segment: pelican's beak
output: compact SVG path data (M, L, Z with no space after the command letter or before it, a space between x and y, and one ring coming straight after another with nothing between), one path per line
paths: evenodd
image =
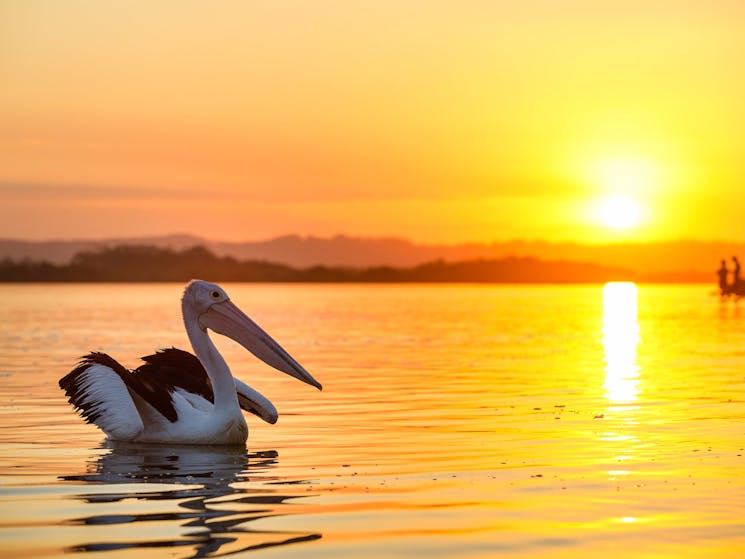
M213 304L206 312L199 316L199 323L202 328L209 328L236 341L257 357L274 368L315 387L321 390L322 385L279 345L273 338L230 301L226 300L222 302Z

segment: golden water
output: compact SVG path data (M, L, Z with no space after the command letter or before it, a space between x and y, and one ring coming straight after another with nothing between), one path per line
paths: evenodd
M321 393L265 366L228 339L217 342L235 374L272 398L281 415L274 427L249 417L248 451L147 445L112 445L73 413L55 382L89 349L104 350L128 366L160 346L188 347L179 314L180 285L5 285L0 287L0 546L3 557L198 557L226 555L260 557L612 557L743 557L745 549L745 303L720 303L707 286L534 286L226 285L234 301L258 321L325 386Z

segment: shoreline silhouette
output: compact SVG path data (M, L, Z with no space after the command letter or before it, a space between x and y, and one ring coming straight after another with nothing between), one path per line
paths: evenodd
M654 283L698 283L709 279L694 272L641 274L621 267L567 260L543 260L535 257L511 256L502 258L447 261L440 259L414 266L404 267L385 266L357 267L319 265L301 268L263 260L242 260L229 256L219 256L204 246L196 246L181 250L145 245L123 245L76 253L69 263L56 263L40 260L6 258L0 262L0 282L51 282L182 282L198 276L208 276L214 281L235 282L342 283L591 283L614 281L632 281Z

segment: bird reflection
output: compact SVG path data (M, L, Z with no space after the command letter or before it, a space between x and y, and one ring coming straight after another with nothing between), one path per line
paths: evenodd
M100 541L76 545L67 551L92 552L132 548L191 547L194 553L185 557L215 557L236 553L321 539L321 534L253 530L246 526L252 521L282 513L278 508L289 500L301 496L277 493L277 482L257 488L236 487L236 483L249 481L249 475L272 479L271 471L277 464L277 452L273 450L248 454L245 449L210 447L169 446L106 442L103 446L109 451L90 464L87 473L80 475L60 476L63 480L110 485L111 491L80 494L75 498L93 505L116 503L130 499L150 501L174 501L177 506L169 512L150 512L136 513L115 511L111 514L97 514L72 520L71 524L109 526L136 523L142 529L142 523L154 521L176 522L185 529L177 539L142 540L142 530L137 528L127 531L112 531L113 534L133 536L119 541ZM155 484L152 491L129 487L115 492L117 484ZM161 532L171 534L170 529Z
M636 401L639 393L639 368L636 364L637 350L640 335L638 322L637 299L637 288L634 283L624 282L613 282L605 285L603 291L603 341L606 369L605 383L606 397L615 404L628 404Z

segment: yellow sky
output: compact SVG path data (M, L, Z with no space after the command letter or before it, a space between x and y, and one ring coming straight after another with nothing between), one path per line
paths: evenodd
M471 2L350 1L67 1L0 0L0 236L36 238L102 237L188 232L214 239L258 239L286 233L405 236L423 242L487 241L520 238L589 241L689 238L745 240L745 1L552 0ZM610 228L601 208L621 196L636 206L637 218L629 228Z

